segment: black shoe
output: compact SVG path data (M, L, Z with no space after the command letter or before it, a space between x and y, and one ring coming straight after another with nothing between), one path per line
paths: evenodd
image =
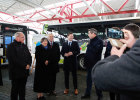
M42 100L40 96L39 98L36 99L38 100Z
M42 98L40 99L38 100L46 100L44 96L43 96L39 98Z
M80 97L82 98L80 99L85 99L90 98L90 95L85 95Z
M96 100L103 100L103 97L98 97L98 99Z
M53 90L52 95L57 96L55 90L54 92Z
M56 96L56 92L54 91L52 91L48 93L48 96Z

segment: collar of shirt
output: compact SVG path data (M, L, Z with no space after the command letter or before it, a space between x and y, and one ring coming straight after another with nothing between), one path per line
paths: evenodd
M68 45L70 43L72 43L72 41L68 41Z
M53 42L49 41L50 45L53 45Z

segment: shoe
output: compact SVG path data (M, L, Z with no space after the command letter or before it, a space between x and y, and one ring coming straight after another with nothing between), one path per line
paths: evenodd
M49 96L50 96L50 92L47 92L46 95Z
M56 96L56 92L54 91L52 91L48 93L48 96L54 96L52 95Z
M52 91L52 95L57 96L56 91Z
M74 94L77 95L78 95L78 89L75 89Z
M40 96L39 99L37 96L37 100L40 100Z
M82 96L81 95L81 99L85 99L90 98L90 95L86 95L86 94Z
M37 100L42 100L42 98L41 97L37 97Z
M96 100L103 100L103 97L98 97L98 99Z
M44 96L42 96L40 100L46 100Z
M69 93L69 89L65 89L64 92L64 94L68 94Z

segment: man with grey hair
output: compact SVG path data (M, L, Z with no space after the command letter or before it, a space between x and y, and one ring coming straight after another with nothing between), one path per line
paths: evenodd
M32 58L27 46L24 43L25 37L23 33L21 32L16 32L15 34L15 38L14 42L13 42L8 46L7 51L7 56L9 64L9 73L12 85L11 92L11 100L18 100L18 96L19 96L19 100L25 100L25 88L27 80L27 78L29 74L29 69L32 62Z
M93 67L101 58L102 51L103 47L103 42L102 40L98 38L97 34L97 30L94 28L92 28L88 30L88 35L90 39L90 41L88 45L87 44L87 49L84 60L84 67L86 67L87 71L87 76L86 83L87 85L86 90L84 96L81 97L81 99L90 98L91 91L92 87L92 83L91 72ZM102 98L102 92L96 88L96 85L95 87L97 96L98 96L98 100L101 100Z
M48 85L48 89L49 95L56 95L55 89L56 79L56 75L59 71L59 67L58 63L60 59L60 51L59 44L55 42L54 41L54 35L52 33L48 35L48 42L49 40L48 45L50 49L50 55L51 55L48 67L49 73L48 72L49 76L48 82L49 80Z

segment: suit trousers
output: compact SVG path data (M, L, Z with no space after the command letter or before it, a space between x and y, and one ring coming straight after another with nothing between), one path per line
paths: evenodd
M87 77L86 82L87 86L86 90L85 95L90 95L91 93L92 85L92 81L91 74L92 68L88 68L87 71ZM101 90L100 92L100 90L96 88L96 85L95 87L96 93L98 97L99 98L103 97L102 92Z
M66 70L64 71L65 83L65 88L68 89L69 89L69 73L72 72L73 81L74 89L77 89L77 70L74 70L70 71Z
M13 79L12 81L12 85L11 92L11 100L18 100L18 96L19 96L19 100L25 100L25 91L27 79L27 77L23 78L17 79Z
M86 85L87 88L86 89L85 95L90 95L91 94L92 84L91 72L92 68L88 68L90 69L87 69L87 73L86 82L87 87Z

